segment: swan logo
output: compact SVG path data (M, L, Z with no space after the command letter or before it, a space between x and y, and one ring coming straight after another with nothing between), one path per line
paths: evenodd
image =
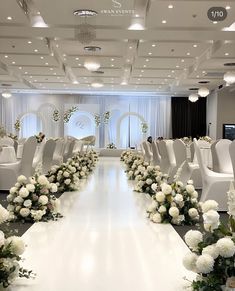
M122 16L135 14L135 10L129 9L124 9L122 2L117 0L111 0L112 8L109 9L105 9L101 10L101 14L111 16Z

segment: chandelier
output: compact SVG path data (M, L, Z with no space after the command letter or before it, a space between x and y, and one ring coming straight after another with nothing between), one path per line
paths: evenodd
M235 83L235 71L231 71L224 74L224 81L225 81L227 85L231 85Z
M12 95L10 91L6 91L2 92L2 97L7 98L5 99L12 97Z
M199 98L197 94L190 94L188 99L189 99L190 102L194 102L198 101Z
M96 80L92 82L91 85L93 88L100 88L104 86L103 82L99 80Z
M92 59L90 58L88 59L86 59L84 63L84 66L87 70L92 71L97 71L100 67L101 66L100 63L93 58Z
M205 87L201 87L198 91L198 95L201 97L205 97L209 95L210 93L209 89Z

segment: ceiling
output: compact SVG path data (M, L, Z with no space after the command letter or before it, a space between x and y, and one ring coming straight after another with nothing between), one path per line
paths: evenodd
M12 92L81 93L95 93L100 91L105 94L125 94L186 96L191 93L190 88L201 88L200 81L209 81L207 86L211 91L224 83L223 74L228 71L235 70L235 66L225 68L224 63L235 62L235 1L175 0L170 1L148 0L66 0L0 0L0 92L9 87ZM90 44L82 44L75 36L78 26L86 22L94 27L96 32L96 37ZM207 12L210 7L226 7L228 15L224 21L214 22L208 19ZM101 73L88 71L84 66L84 62L88 57L99 61ZM97 11L98 15L86 19L72 14L76 9L91 9ZM101 47L101 51L94 53L83 50L88 45ZM91 83L98 80L103 82L104 86L99 89L91 87ZM129 28L139 28L138 24L142 26L142 30L134 30Z

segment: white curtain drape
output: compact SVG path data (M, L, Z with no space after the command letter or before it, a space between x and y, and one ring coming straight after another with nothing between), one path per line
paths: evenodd
M106 147L108 143L116 143L118 132L117 124L122 118L120 126L120 146L124 148L128 146L137 146L146 135L150 135L154 138L161 136L167 138L171 137L171 97L150 97L120 96L76 95L42 95L20 94L15 94L12 98L8 99L0 98L1 109L0 114L1 124L5 126L8 132L14 132L14 122L19 116L22 117L27 114L27 122L23 122L22 135L26 136L39 133L34 131L38 131L42 123L42 131L46 133L46 136L63 136L69 132L79 131L83 125L89 122L84 119L78 122L74 122L64 125L62 118L65 110L73 106L77 106L81 111L85 111L93 117L95 114L99 114L102 120L104 112L111 111L111 117L108 124L101 123L98 129L89 129L90 132L95 132L100 143L95 145L101 147ZM58 109L61 114L61 120L56 124L52 119L52 115L54 108ZM149 128L147 134L143 135L141 131L141 121L140 117L147 122ZM33 127L26 123L35 122L35 115L29 113L38 114L38 118L37 125ZM127 116L122 119L123 116L129 112L134 112L137 116ZM88 126L96 126L91 122ZM30 115L34 119L30 120Z

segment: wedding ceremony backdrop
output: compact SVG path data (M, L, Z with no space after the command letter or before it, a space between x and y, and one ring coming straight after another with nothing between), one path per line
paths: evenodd
M113 143L120 148L135 147L150 134L154 137L162 136L168 138L172 136L171 129L171 97L160 97L156 98L152 97L114 96L97 96L87 95L83 96L73 95L45 95L15 94L12 98L8 99L1 98L1 124L5 126L8 132L16 133L14 126L18 119L20 123L20 129L18 132L18 137L28 137L41 131L48 137L62 137L67 135L79 138L86 136L92 135L96 136L96 147L106 147L108 143ZM68 119L69 110L73 111Z

